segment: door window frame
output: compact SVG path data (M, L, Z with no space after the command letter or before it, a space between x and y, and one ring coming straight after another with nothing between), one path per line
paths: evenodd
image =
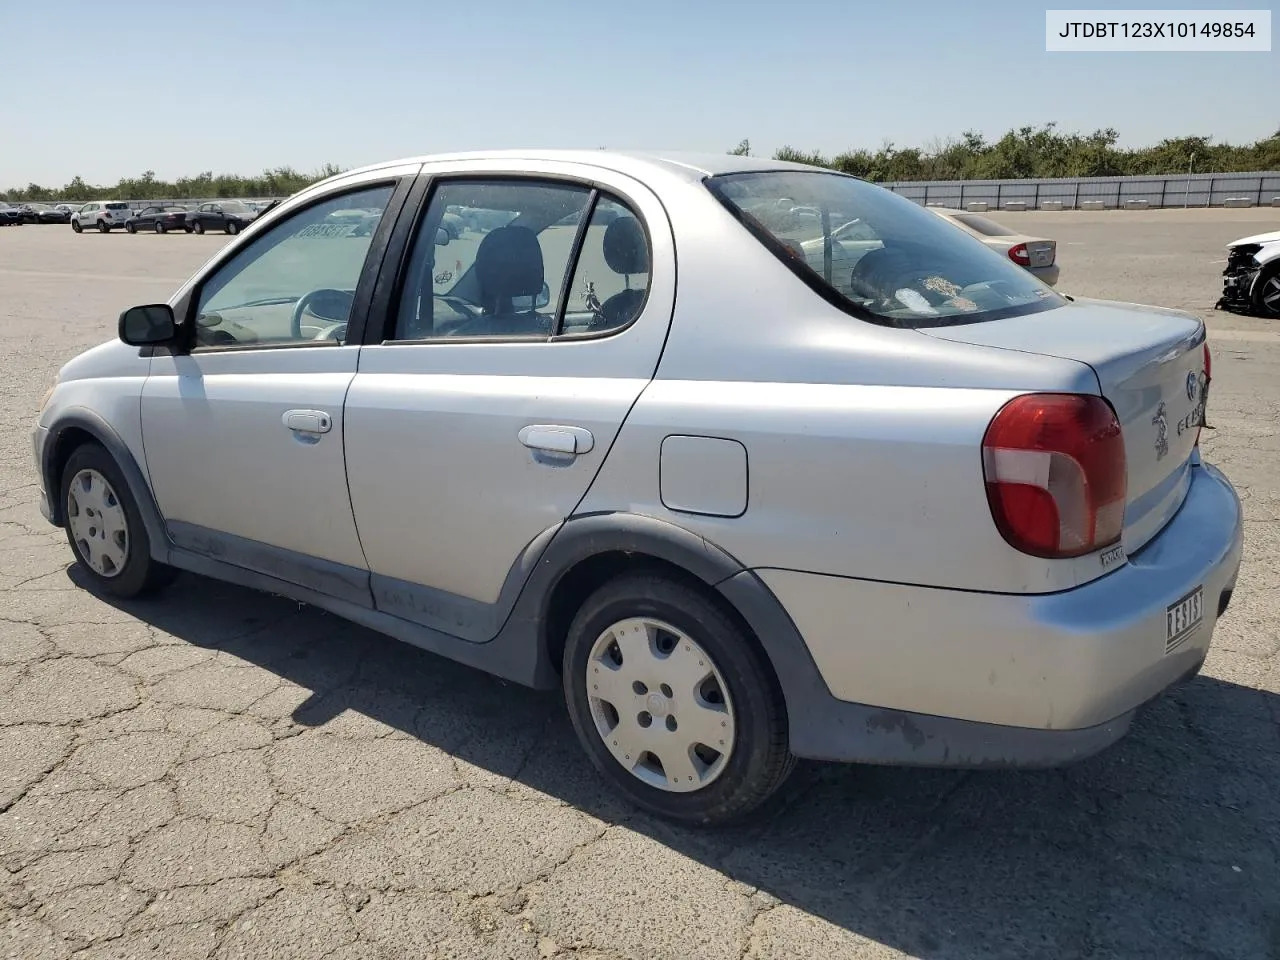
M412 189L414 176L388 171L387 175L338 184L275 217L260 230L245 230L242 242L229 244L191 286L184 296L178 312L178 324L181 340L167 351L175 355L199 355L271 350L359 346L363 341L374 287L380 273L389 241L400 217L401 210ZM215 345L197 345L195 317L201 296L208 282L219 275L234 257L259 238L289 220L333 199L390 186L391 192L372 237L358 276L344 342L311 340Z
M376 283L368 314L370 318L382 317L382 324L372 320L364 325L362 345L411 346L506 344L580 343L613 337L635 324L648 305L654 267L654 246L649 226L636 201L621 190L588 177L568 173L510 170L459 170L451 172L419 174L404 204L386 251L383 270ZM457 183L490 183L511 181L550 186L572 186L584 189L588 195L570 250L551 334L544 338L506 336L406 339L395 339L401 301L410 278L415 243L426 224L426 219L439 187ZM624 205L640 224L645 240L650 270L645 300L627 324L593 333L564 335L560 332L571 290L570 285L576 272L592 217L603 198Z

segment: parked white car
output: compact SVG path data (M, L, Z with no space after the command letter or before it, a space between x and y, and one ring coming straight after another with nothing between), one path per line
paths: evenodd
M93 201L85 204L70 216L70 224L73 231L79 233L86 229L96 229L100 232L107 233L116 228L124 228L133 213L128 204L122 201Z
M1211 368L1204 323L1185 312L1064 297L919 206L875 185L829 171L745 157L526 151L427 157L354 170L312 186L256 219L167 301L124 310L119 337L68 362L42 406L33 439L44 516L61 527L94 589L123 598L159 589L181 569L281 594L525 685L562 689L582 747L603 776L641 808L689 823L731 821L758 806L783 783L795 757L923 765L1046 765L1087 757L1123 736L1141 705L1199 670L1236 581L1242 546L1241 508L1231 484L1198 450ZM807 258L754 215L788 200L834 225L859 221L878 243L845 276ZM461 238L440 227L449 208L477 211Z
M1280 230L1242 238L1228 245L1228 261L1223 273L1223 293L1217 304L1218 308L1250 313L1266 318L1280 318Z

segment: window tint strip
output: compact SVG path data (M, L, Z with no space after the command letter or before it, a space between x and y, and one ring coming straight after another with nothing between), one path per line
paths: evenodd
M561 284L561 291L551 332L551 337L558 337L562 329L565 315L572 292L572 281L576 273L584 245L586 236L598 205L602 198L599 189L592 189L579 221Z

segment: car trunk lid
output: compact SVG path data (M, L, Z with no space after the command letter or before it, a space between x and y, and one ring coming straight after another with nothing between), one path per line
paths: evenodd
M1161 529L1180 507L1190 481L1189 468L1203 414L1206 387L1204 355L1205 327L1199 319L1177 311L1137 305L1078 299L1063 307L1042 313L978 323L920 329L922 334L957 342L1077 360L1094 369L1103 396L1111 403L1121 424L1126 456L1127 483L1123 541L1127 553L1136 551Z
M1047 267L1054 264L1056 257L1056 242L1051 240L1028 240L1025 244L1029 255L1030 267Z

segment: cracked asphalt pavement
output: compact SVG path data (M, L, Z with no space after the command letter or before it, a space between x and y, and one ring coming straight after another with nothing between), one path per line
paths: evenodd
M1212 313L1225 241L1274 226L1274 210L1003 214L1004 219L1058 238L1063 291L1196 309L1210 323L1215 372L1204 448L1240 488L1248 520L1246 556L1238 587L1202 675L1151 706L1117 747L1075 766L1044 772L955 772L807 765L759 822L729 831L683 831L634 813L603 787L578 749L558 697L508 685L291 602L187 575L156 602L115 604L86 590L63 537L38 516L28 436L40 399L61 362L112 335L122 307L166 298L226 237L74 235L64 226L0 230L0 638L0 959L253 958L781 958L1280 957L1280 623L1276 615L1280 517L1280 333L1264 321Z

